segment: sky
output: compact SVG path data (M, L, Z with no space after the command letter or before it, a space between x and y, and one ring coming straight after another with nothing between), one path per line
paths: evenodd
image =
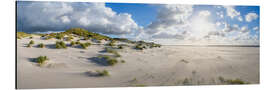
M259 10L259 6L233 6L211 5L194 5L172 4L147 4L125 3L101 3L79 2L41 2L19 1L17 4L17 31L21 31L31 33L43 33L64 31L70 28L80 27L92 32L94 32L113 37L127 38L133 40L142 40L152 42L154 42L165 45L259 45L260 30L259 25L260 15Z

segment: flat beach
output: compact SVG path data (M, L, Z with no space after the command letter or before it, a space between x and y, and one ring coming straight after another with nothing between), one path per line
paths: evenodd
M57 40L56 39L44 40L40 38L40 36L35 35L32 39L24 38L17 41L17 87L21 89L36 88L79 88L102 87L118 87L141 86L155 86L188 85L217 85L224 84L223 80L236 79L240 79L251 84L259 84L260 79L259 68L259 47L221 47L199 46L168 46L164 45L159 48L155 48L142 50L137 50L127 47L116 51L122 56L118 60L124 60L124 63L118 63L113 66L105 66L95 61L98 55L107 54L103 51L105 47L104 45L93 44L86 49L71 47L66 48L68 49L59 49L53 48L53 46ZM91 76L87 75L86 71L94 71L96 70L108 70L110 76L101 77ZM37 66L37 64L31 61L31 60L40 56L47 56L50 60L43 66ZM26 46L30 40L36 41L32 48ZM47 47L41 48L36 47L38 43L42 43ZM64 41L68 44L70 42Z

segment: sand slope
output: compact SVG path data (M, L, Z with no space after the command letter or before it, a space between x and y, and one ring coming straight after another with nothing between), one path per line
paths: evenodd
M27 48L26 45L31 39L25 38L17 41L17 82L18 88L76 88L99 87L111 87L134 86L139 86L176 85L193 84L191 85L218 84L222 84L218 78L219 76L229 79L234 79L238 78L244 81L254 84L259 84L259 47L203 47L181 46L163 46L160 48L147 49L142 51L129 48L125 48L118 51L122 56L119 60L125 60L127 63L119 63L114 66L105 66L93 61L98 55L107 53L103 52L104 48L104 45L92 45L87 50L79 48L69 47L66 49L57 49L53 48L56 40L43 40L38 36L34 36L35 45L31 48ZM85 74L86 70L102 70L105 69L110 72L110 76L102 77L92 77ZM45 67L40 67L30 61L39 56L47 56L50 60ZM44 43L47 48L38 48L34 46L40 43Z

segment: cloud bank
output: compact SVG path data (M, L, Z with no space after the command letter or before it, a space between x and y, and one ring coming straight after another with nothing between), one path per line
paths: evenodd
M84 28L90 31L104 34L113 35L120 37L128 38L136 40L141 40L152 41L158 43L170 45L174 44L179 45L187 44L188 45L192 44L201 45L217 44L228 45L259 45L259 37L258 33L254 35L249 34L252 32L258 32L260 27L256 26L250 29L247 25L239 25L239 23L232 23L228 22L225 18L233 20L237 20L242 23L244 23L244 20L249 23L255 21L259 16L255 13L250 13L246 14L243 20L241 13L236 10L234 6L217 6L212 8L220 9L220 11L216 11L205 9L197 10L199 9L192 5L158 5L158 10L157 14L156 19L144 27L138 25L133 19L131 14L127 13L121 13L113 11L110 7L106 7L104 3L89 3L83 2L79 3L49 2L30 2L25 5L21 4L18 8L18 23L18 27L23 29L26 32L60 31L62 31L74 27L79 27ZM222 20L217 21L214 17L221 19Z
M18 23L20 24L24 24L23 26L23 30L27 32L36 31L42 32L43 31L56 31L63 30L74 27L81 27L93 32L97 32L107 34L117 34L115 35L123 34L127 34L131 33L139 28L135 21L131 18L131 14L125 13L118 13L114 12L111 8L107 8L104 3L75 3L53 2L30 2L26 4L28 5L23 5L18 7Z

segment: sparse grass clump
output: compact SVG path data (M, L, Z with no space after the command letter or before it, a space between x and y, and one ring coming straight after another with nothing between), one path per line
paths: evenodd
M135 49L140 50L146 49L146 47L145 46L141 44L137 44L135 47Z
M249 84L249 82L246 82L240 79L226 79L220 76L219 78L218 76L218 78L223 85L224 83L227 84Z
M125 63L125 60L121 60L121 63Z
M60 49L62 48L66 49L64 48L67 48L66 44L62 41L56 41L56 48Z
M34 41L32 40L28 43L27 47L32 47L32 46L34 43Z
M32 40L28 43L30 44L34 44L34 41Z
M87 47L88 47L92 44L88 42L84 43L80 43L80 45L83 49L87 49Z
M46 46L42 43L41 43L37 46L40 48L44 48Z
M115 42L117 42L115 40L111 40L111 42L106 45L111 46L115 46Z
M98 56L98 58L105 59L108 65L112 66L116 64L117 63L118 63L117 59L113 57L106 55L101 55L103 56Z
M29 39L32 39L34 37L30 36Z
M99 76L109 76L110 75L108 71L106 70L101 71L97 70L96 72L97 72Z
M66 41L72 41L70 40L75 39L71 36L70 36L66 38Z
M114 54L116 57L121 57L121 55L115 50L111 48L105 47L105 50L106 52Z
M70 44L71 46L75 46L77 44L73 41L71 41Z
M60 33L57 33L55 37L57 39L62 40L64 38L64 34Z
M17 39L20 39L31 36L31 34L28 34L24 32L19 32L15 33L17 34Z
M229 84L250 84L247 82L245 82L240 79L229 79L231 80L226 80L226 83Z
M46 61L50 60L46 57L48 56L38 56L40 57L36 58L36 62L40 65L43 65Z

